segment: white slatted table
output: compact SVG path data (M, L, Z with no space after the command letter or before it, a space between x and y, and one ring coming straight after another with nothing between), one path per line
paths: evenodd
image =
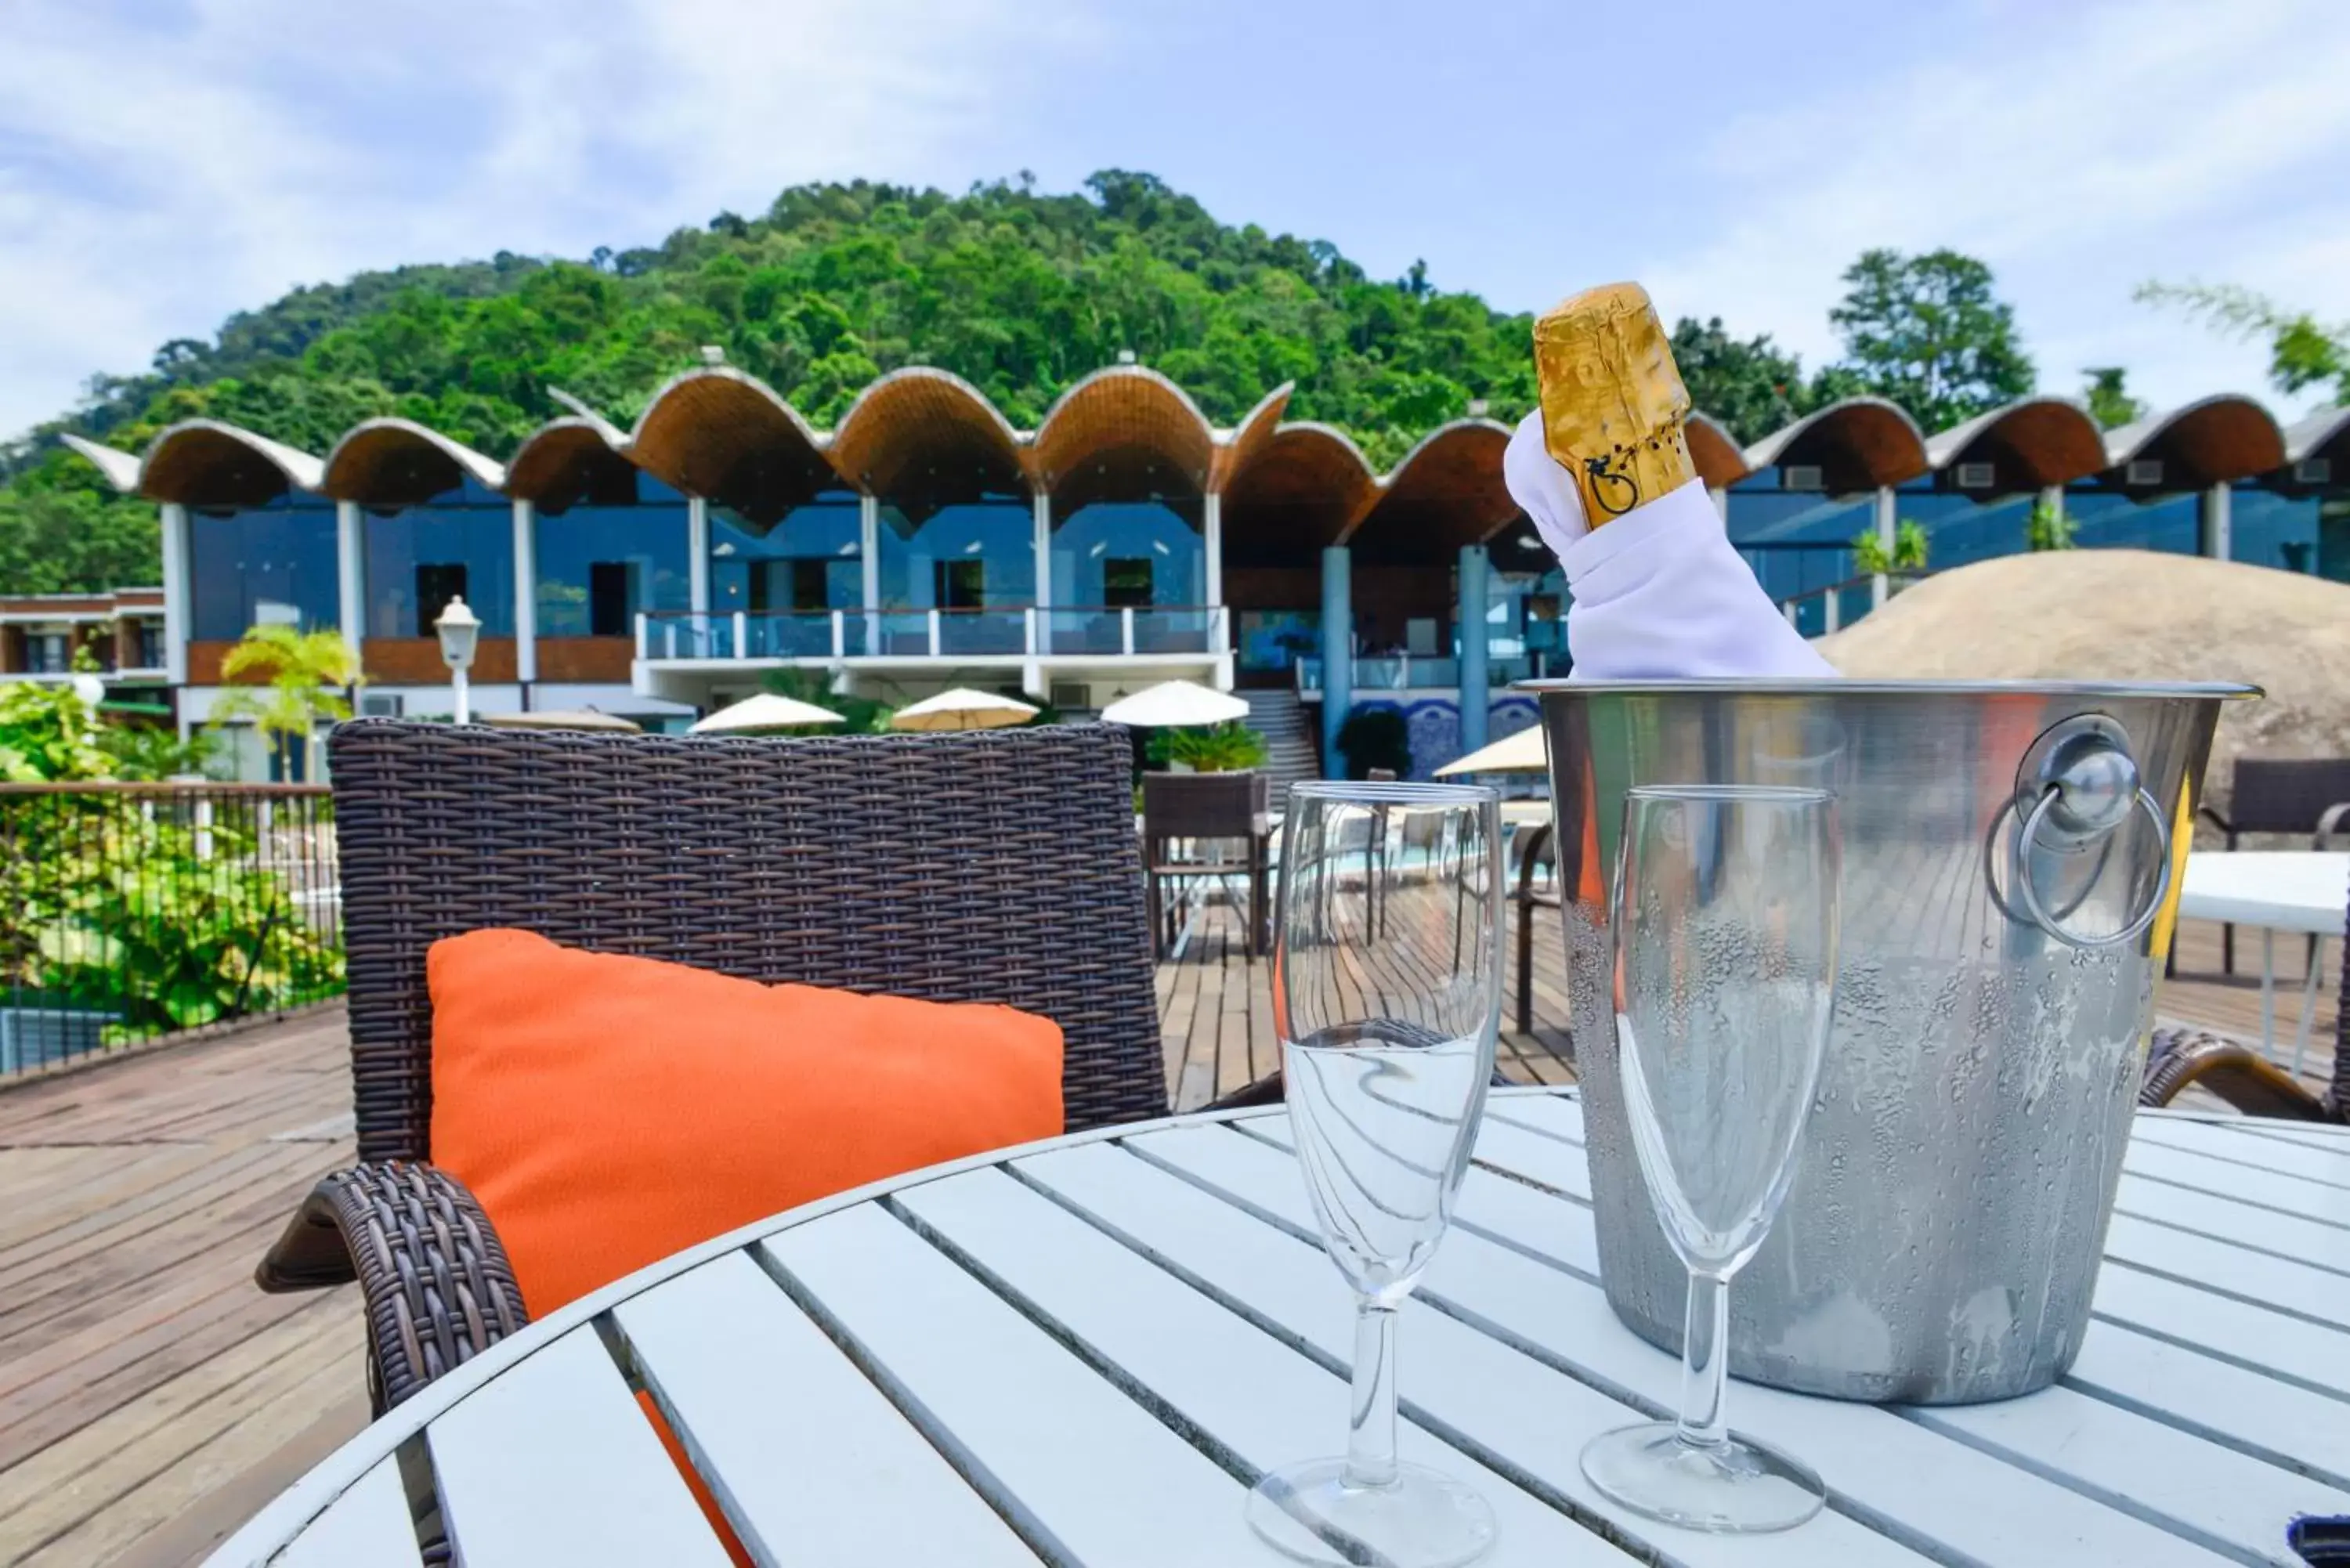
M1178 1120L1075 1137L921 1173L789 1213L669 1261L563 1310L432 1386L348 1444L224 1545L213 1563L416 1568L421 1540L452 1539L465 1568L723 1563L727 1559L631 1393L650 1391L754 1559L764 1563L1201 1565L1277 1563L1242 1523L1242 1496L1262 1469L1342 1446L1352 1305L1319 1246L1281 1111ZM2289 1563L2283 1532L2296 1512L2350 1512L2350 1133L2152 1113L2138 1117L2085 1351L2063 1385L2023 1401L1962 1408L1880 1408L1736 1386L1733 1423L1814 1463L1833 1490L1829 1511L1785 1536L1707 1537L1633 1519L1595 1496L1576 1465L1591 1435L1669 1407L1679 1365L1618 1324L1599 1291L1579 1105L1569 1091L1496 1093L1450 1235L1401 1330L1402 1450L1473 1480L1501 1521L1495 1568L1661 1560L1699 1568L1806 1564Z
M2315 939L2305 973L2291 1072L2299 1075L2307 1049L2322 966L2323 939L2343 931L2345 894L2350 894L2350 853L2300 851L2229 851L2189 854L2178 907L2179 917L2256 927L2261 930L2262 1049L2272 1054L2275 1042L2274 940L2277 931L2298 932Z

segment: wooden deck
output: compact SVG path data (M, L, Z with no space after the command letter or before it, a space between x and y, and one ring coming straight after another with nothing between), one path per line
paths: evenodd
M252 1287L251 1269L315 1177L350 1158L343 1017L330 1011L0 1091L0 1563L33 1568L173 1568L195 1561L254 1510L365 1422L359 1314L351 1291L269 1298ZM1247 961L1213 914L1180 961L1161 966L1159 981L1171 1088L1186 1108L1270 1071L1274 1061L1267 965ZM2181 978L2164 986L2161 1014L2256 1037L2258 938L2239 944L2252 974L2220 980L2218 929L2191 924L2182 931ZM1538 915L1534 1035L1504 1035L1503 1068L1518 1080L1562 1081L1563 961L1555 912ZM2279 1021L2287 1053L2298 1011L2301 941L2279 940ZM2314 1082L2329 1069L2334 1000L2323 992L2307 1076ZM2329 980L2341 949L2327 943Z

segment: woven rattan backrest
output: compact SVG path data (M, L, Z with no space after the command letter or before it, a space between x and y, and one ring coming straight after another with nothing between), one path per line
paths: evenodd
M2328 806L2350 801L2350 759L2245 759L2235 763L2227 814L2239 832L2310 834Z
M329 745L339 840L359 1156L367 1160L429 1155L431 1013L423 961L434 940L484 927L517 926L581 948L668 959L763 981L788 981L939 1000L1002 1002L1053 1018L1064 1029L1066 1117L1071 1129L1165 1114L1166 1100L1126 734L1103 726L1056 726L954 735L754 740L518 732L364 719L338 728Z
M1248 837L1266 810L1267 783L1263 775L1251 772L1189 774L1149 774L1143 778L1143 809L1146 835L1152 838L1171 837L1211 839Z

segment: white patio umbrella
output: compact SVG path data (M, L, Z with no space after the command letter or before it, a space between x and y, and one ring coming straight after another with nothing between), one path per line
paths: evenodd
M1246 701L1187 680L1176 680L1163 682L1111 703L1100 712L1102 721L1139 728L1206 726L1245 718L1251 712Z
M702 733L754 732L796 726L837 724L843 722L841 714L776 693L762 692L705 716L691 727L691 732Z
M577 711L545 710L484 715L484 722L496 728L535 730L569 730L621 732L639 732L642 726L624 717L604 713L591 709Z
M1434 771L1438 778L1479 774L1505 773L1544 773L1547 767L1542 729L1538 723L1514 732Z
M1005 727L1022 723L1040 711L1034 705L997 694L967 689L951 689L900 709L890 720L892 729L924 732L945 732Z

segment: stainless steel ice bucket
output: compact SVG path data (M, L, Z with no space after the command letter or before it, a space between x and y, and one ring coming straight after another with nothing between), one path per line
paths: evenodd
M1628 786L1697 782L1825 786L1839 796L1844 844L1842 946L1832 1041L1791 1194L1768 1239L1731 1290L1731 1367L1737 1376L1805 1392L1865 1400L1954 1404L2016 1396L2049 1385L2079 1350L2142 1069L2157 965L2167 949L2194 805L2222 701L2253 693L2242 687L1700 680L1598 684L1538 683L1554 787L1574 1032L1605 1289L1618 1316L1654 1344L1679 1350L1687 1277L1655 1221L1629 1139L1614 1036L1608 898Z

